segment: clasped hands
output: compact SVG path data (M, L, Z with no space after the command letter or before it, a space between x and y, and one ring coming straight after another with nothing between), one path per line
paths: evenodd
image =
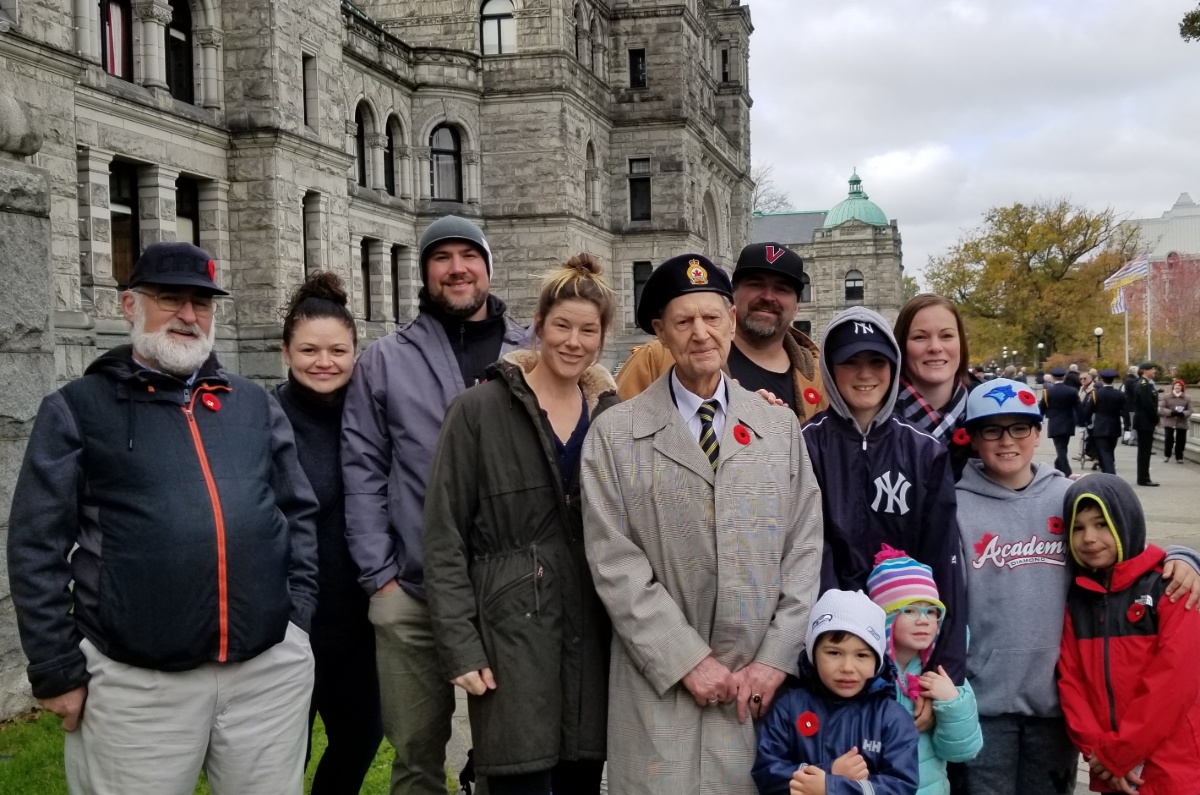
M704 707L736 702L738 720L744 724L747 714L754 718L761 718L765 716L778 688L787 676L784 672L763 663L753 662L734 673L710 655L683 677L682 683L692 696L698 706Z
M807 765L795 772L789 785L789 795L826 795L826 772L816 765ZM865 760L856 746L833 761L829 773L856 781L867 780L869 771Z

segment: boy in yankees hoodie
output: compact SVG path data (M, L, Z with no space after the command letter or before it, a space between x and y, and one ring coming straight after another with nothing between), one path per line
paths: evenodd
M835 588L851 591L865 589L876 555L885 544L907 550L912 557L931 568L939 592L949 611L937 647L925 667L935 672L940 664L957 686L964 682L966 653L966 610L952 464L946 448L938 440L892 415L899 388L900 350L886 321L877 312L854 306L837 314L828 326L821 345L820 368L831 406L808 421L802 428L813 470L822 491L825 542L820 590Z
M1097 475L1072 484L1065 496L1063 510L1071 543L1070 571L1077 575L1070 589L1058 671L1058 687L1071 738L1090 764L1093 792L1136 790L1143 795L1195 792L1200 774L1200 666L1200 614L1163 598L1165 587L1161 574L1165 552L1147 542L1143 510L1131 485L1113 475Z
M972 635L966 674L975 693L984 743L979 755L966 765L971 795L1047 795L1072 792L1078 755L1067 733L1055 681L1070 576L1066 568L1070 539L1063 521L1063 497L1072 483L1048 464L1032 461L1040 438L1042 419L1033 390L1019 382L998 378L975 387L969 395L964 426L978 459L969 461L958 484L958 518L966 554L967 601ZM1197 592L1199 559L1188 549L1172 547L1167 570L1178 578L1166 587L1173 599Z

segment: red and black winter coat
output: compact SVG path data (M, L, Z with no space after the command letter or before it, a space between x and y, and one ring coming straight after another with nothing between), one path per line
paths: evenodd
M1068 527L1073 526L1075 505L1089 497L1102 504L1117 542L1118 564L1106 572L1085 571L1075 562L1079 574L1070 590L1058 669L1060 698L1072 741L1086 757L1093 753L1113 774L1124 775L1143 762L1141 795L1170 795L1197 791L1200 774L1200 641L1200 612L1184 610L1184 602L1173 603L1163 597L1166 584L1162 577L1163 550L1144 543L1144 524L1141 509L1127 484L1114 487L1115 476L1088 476L1072 486L1066 495ZM1094 791L1111 790L1112 786L1093 777L1091 784Z

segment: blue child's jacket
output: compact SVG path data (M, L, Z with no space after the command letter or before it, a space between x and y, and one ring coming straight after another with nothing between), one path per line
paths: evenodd
M848 699L835 696L822 685L806 654L801 654L799 685L777 698L762 728L752 775L761 795L786 795L794 772L803 764L816 765L826 771L826 795L861 795L865 791L872 791L878 795L915 795L918 788L918 735L911 715L895 699L895 687L890 665L885 666L884 673L869 682L859 694ZM862 787L859 782L830 774L832 762L856 746L868 765L870 789ZM797 722L803 723L803 734Z

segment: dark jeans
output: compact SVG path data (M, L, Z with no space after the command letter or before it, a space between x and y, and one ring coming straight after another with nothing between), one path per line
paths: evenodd
M1114 452L1117 441L1117 437L1093 437L1101 472L1111 474L1116 474Z
M1065 795L1074 791L1078 754L1068 736L1064 718L1039 718L1016 715L1005 715L994 717L979 717L984 740L983 747L975 759L967 763L970 795Z
M1182 461L1187 429L1185 428L1175 429L1177 428L1164 427L1165 439L1165 447L1164 456L1168 458L1172 457L1172 450L1174 446L1174 456L1177 461Z
M599 794L604 762L599 760L584 760L574 761L562 760L552 769L533 773L502 776L486 776L490 795L550 795L595 795Z
M1137 480L1138 484L1150 481L1150 463L1153 452L1154 428L1137 430Z
M1073 473L1070 465L1069 448L1072 436L1054 436L1052 439L1056 453L1054 467L1063 474L1068 477Z
M374 630L367 618L364 605L362 615L356 619L348 618L333 625L315 622L311 639L315 661L315 684L310 710L310 756L311 752L311 727L318 712L324 723L328 744L318 763L311 791L313 795L338 795L358 792L381 744L383 731L375 653Z

